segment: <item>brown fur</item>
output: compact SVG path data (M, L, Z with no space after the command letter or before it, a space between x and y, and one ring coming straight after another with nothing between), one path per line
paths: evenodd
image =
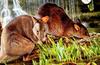
M55 4L49 3L47 3L45 4L39 8L38 13L39 17L41 18L47 16L49 16L49 20L48 20L47 24L49 28L49 32L54 35L59 36L65 36L69 37L74 36L81 38L89 36L87 29L80 23L74 23L66 14L63 9ZM74 24L76 24L81 28L78 30L76 30L74 26Z
M35 19L30 16L24 15L17 17L14 19L3 29L1 37L1 53L0 51L1 56L6 54L12 56L19 56L30 53L34 48L36 41L37 43L37 38L34 34L32 30L32 29L34 25L34 20L32 19Z

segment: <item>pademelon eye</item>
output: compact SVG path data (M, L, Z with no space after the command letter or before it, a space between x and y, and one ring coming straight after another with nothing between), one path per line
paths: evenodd
M33 31L36 36L39 34L40 28L40 24L39 23L35 23L34 28L33 26Z

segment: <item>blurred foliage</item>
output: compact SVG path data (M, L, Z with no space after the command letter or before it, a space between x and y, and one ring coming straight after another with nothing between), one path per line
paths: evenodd
M26 4L27 4L26 0L19 0L20 2L21 7L24 9L26 8Z
M92 2L88 4L88 7L90 11L93 11L94 9L94 4L93 0L90 1Z

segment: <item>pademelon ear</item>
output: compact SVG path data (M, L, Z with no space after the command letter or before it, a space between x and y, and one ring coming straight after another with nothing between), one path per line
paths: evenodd
M78 31L80 30L80 27L76 24L74 24L74 28Z
M45 23L47 23L49 19L49 16L45 16L40 19Z

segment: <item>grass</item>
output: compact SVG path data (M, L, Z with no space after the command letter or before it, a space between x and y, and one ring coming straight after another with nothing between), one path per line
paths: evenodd
M92 35L89 39L81 39L84 41L80 42L79 42L80 40L73 38L64 38L64 37L62 38L54 37L50 35L47 36L48 39L47 42L43 43L41 42L35 46L38 47L38 53L36 52L37 55L36 56L38 55L39 59L37 60L33 59L31 63L33 65L70 65L74 64L79 65L100 65L100 40L100 36L96 36L95 33L93 37ZM23 63L23 64L24 65L31 65L29 64ZM4 63L6 64L4 65L10 65L8 64ZM22 65L20 62L19 65ZM97 64L98 62L99 64Z
M39 60L38 62L34 60L33 61L33 65L62 65L66 63L73 63L78 65L79 62L84 62L82 63L87 62L88 62L93 65L96 65L95 61L96 62L99 58L100 60L100 37L96 38L93 38L89 39L89 45L80 45L76 39L74 38L70 39L70 45L69 43L65 43L63 40L63 38L61 38L57 41L55 43L55 40L51 37L53 36L48 36L48 38L50 42L45 44L40 44L36 45L39 47L40 52L39 56Z

